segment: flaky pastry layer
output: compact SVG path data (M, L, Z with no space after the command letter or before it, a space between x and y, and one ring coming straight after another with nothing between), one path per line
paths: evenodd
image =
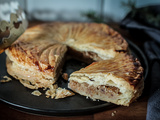
M69 88L70 88L74 91L78 92L78 93L83 95L88 96L93 99L98 99L110 102L117 104L128 106L131 102L141 95L143 88L143 69L141 66L140 62L136 59L135 60L132 56L125 53L121 53L116 56L116 57L109 60L105 60L97 62L95 62L85 68L82 68L81 70L73 72L70 76L69 81L70 79ZM119 91L115 95L115 89ZM102 89L101 86L105 87L105 89Z

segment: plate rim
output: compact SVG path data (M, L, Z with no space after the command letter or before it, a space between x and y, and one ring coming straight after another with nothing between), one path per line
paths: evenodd
M27 106L21 105L10 101L0 97L0 101L1 101L7 104L13 108L14 108L21 111L26 112L30 114L42 115L51 116L70 116L85 115L94 114L92 113L103 111L104 109L106 110L116 107L117 107L119 106L111 103L106 102L108 103L101 104L96 106L83 108L77 109L70 109L72 110L67 109L66 111L66 109L56 110L49 110L45 109L31 108ZM139 47L131 41L127 39L125 40L127 41L129 45L129 49L130 47L134 49L136 54L136 56L138 51L139 53L138 52L139 55L137 56L142 55L139 57L141 57L140 62L143 62L141 61L143 58L143 60L145 67L144 81L146 80L148 73L149 69L147 57L146 59L145 55ZM106 104L110 104L109 106Z

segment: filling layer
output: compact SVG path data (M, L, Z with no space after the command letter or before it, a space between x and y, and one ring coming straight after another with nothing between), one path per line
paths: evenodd
M122 94L118 88L111 86L100 85L96 87L92 85L90 85L84 82L85 83L79 83L73 80L71 80L69 84L69 86L72 90L81 94L92 98L93 99L101 99L103 100L107 98L105 97L113 99L117 97ZM101 97L103 98L100 98Z

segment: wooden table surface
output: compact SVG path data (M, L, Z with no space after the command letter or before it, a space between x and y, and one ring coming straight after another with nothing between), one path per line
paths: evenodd
M1 102L0 103L0 120L68 120L72 119L81 120L145 120L146 118L147 107L147 103L148 97L147 90L145 90L145 92L136 102L132 103L129 107L119 106L116 107L109 110L104 110L104 111L88 115L82 116L72 116L68 117L52 116L46 116L36 115L29 113L27 113L14 109L10 106L5 103ZM117 23L109 23L109 24L112 28L116 30L124 36L124 37L129 39L140 47L140 49L143 44L143 41L134 40L136 39L134 37L129 34L127 30L121 29ZM40 24L43 22L30 22L30 23L29 27L33 26L36 24Z

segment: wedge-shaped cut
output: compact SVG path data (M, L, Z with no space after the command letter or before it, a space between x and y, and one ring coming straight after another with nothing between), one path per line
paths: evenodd
M65 54L67 50L67 49L66 45L60 44L54 41L47 42L49 41L45 40L41 40L35 41L37 40L33 41L24 42L18 41L9 48L6 51L7 57L7 69L8 73L17 79L19 79L22 84L27 87L33 89L43 88L47 88L54 83L55 83L58 77L63 65Z
M141 66L139 61L131 56L123 53L121 53L114 58L113 59L96 62L93 63L85 68L82 68L82 69L71 74L69 80L69 88L70 88L74 91L82 95L89 97L93 99L98 99L104 101L111 102L120 105L129 106L129 104L142 94L143 86L143 79L142 77L143 69Z

